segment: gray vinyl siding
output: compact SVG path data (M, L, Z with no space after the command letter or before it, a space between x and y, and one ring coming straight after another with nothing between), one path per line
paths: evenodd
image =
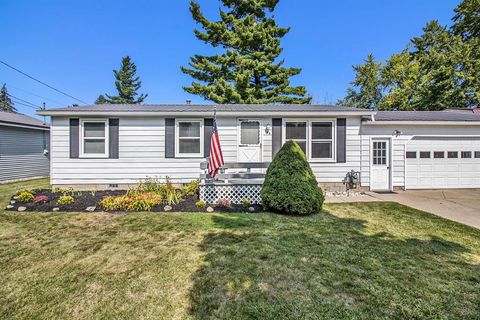
M6 126L0 126L0 181L5 181L47 176L49 175L49 160L48 156L44 155L44 148L48 148L49 142L49 131Z

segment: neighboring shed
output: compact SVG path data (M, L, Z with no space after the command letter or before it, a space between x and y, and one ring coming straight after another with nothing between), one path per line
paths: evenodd
M49 160L49 134L50 128L48 124L36 119L22 114L6 112L0 112L0 183L31 178L49 176L50 169Z

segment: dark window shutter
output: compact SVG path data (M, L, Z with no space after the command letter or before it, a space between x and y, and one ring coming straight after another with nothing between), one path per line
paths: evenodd
M282 146L282 119L280 118L275 118L273 119L272 120L272 159L280 149Z
M109 119L109 158L114 159L118 159L119 157L119 119Z
M79 158L79 154L80 132L79 119L70 119L70 125L69 123L70 129L70 136L69 140L70 148L70 158Z
M205 118L207 119L204 119L204 156L205 158L209 157L210 152L211 132L212 134L213 119L209 118Z
M337 163L345 163L346 161L346 119L342 118L338 118L340 119L337 119L337 139L336 143L337 147Z
M173 118L166 118L165 121L165 158L174 158L175 156L175 119Z

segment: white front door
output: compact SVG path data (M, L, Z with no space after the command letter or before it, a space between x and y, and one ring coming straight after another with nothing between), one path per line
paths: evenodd
M238 150L238 162L262 162L261 120L241 119L238 124L239 129Z
M372 139L371 158L371 190L380 191L390 191L390 170L389 143L389 139Z

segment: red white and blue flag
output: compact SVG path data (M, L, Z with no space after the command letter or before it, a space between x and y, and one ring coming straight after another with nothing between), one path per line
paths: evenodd
M213 120L211 140L210 147L210 151L208 164L208 171L210 176L215 177L218 171L218 169L224 165L224 161L219 138L216 121L216 117Z

